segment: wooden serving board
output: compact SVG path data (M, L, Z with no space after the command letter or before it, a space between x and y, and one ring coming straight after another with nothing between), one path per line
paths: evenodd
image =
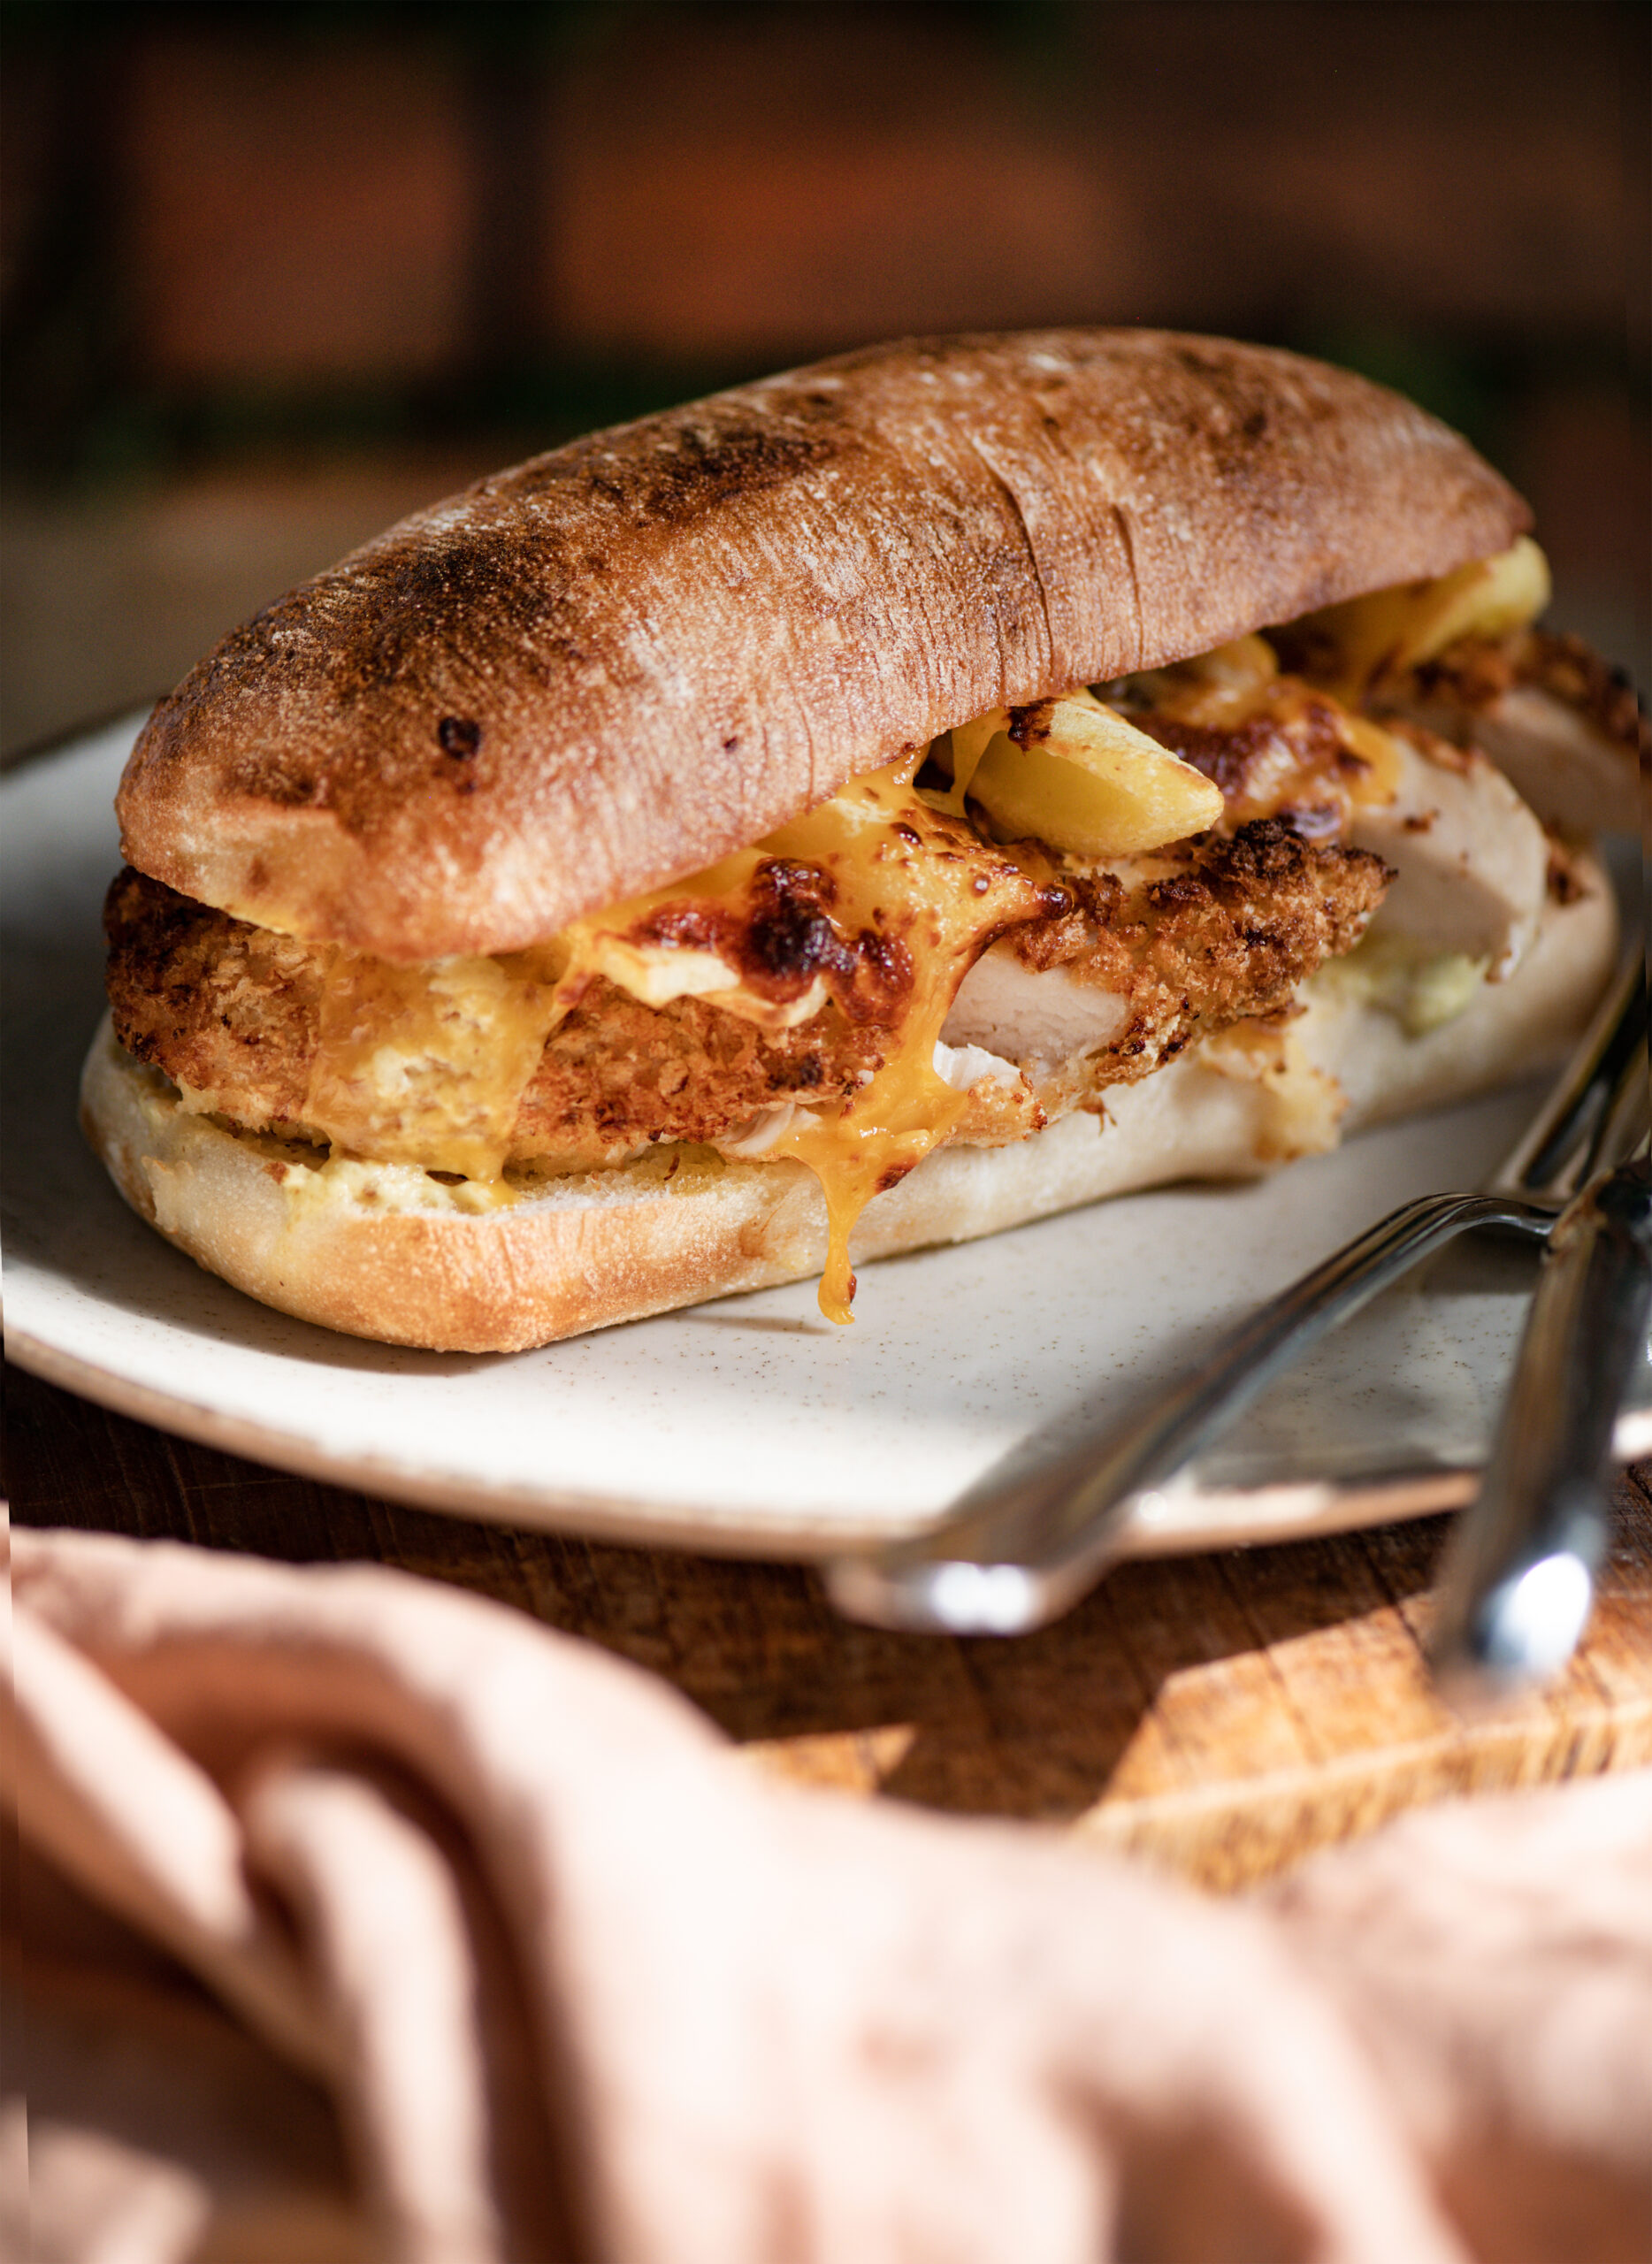
M1284 1546L1127 1564L1058 1627L1012 1641L895 1636L841 1623L807 1570L626 1549L453 1519L264 1468L119 1418L8 1368L8 1484L17 1520L169 1536L295 1561L371 1558L474 1588L601 1644L675 1682L744 1747L753 1766L784 1778L967 1812L1035 1818L1071 1829L1090 1843L1155 1859L1211 1888L1237 1888L1422 1801L1652 1763L1652 1496L1644 1471L1624 1477L1617 1541L1585 1647L1553 1690L1488 1718L1464 1718L1432 1694L1419 1652L1441 1518Z

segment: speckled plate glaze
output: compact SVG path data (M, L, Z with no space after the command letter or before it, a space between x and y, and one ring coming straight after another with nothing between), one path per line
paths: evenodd
M1535 1096L1512 1094L1373 1135L1259 1184L1159 1191L1096 1206L979 1243L866 1266L852 1329L822 1321L809 1283L738 1297L511 1358L424 1355L339 1336L268 1311L197 1269L130 1213L81 1140L74 1120L78 1067L101 1009L100 898L119 860L110 800L138 718L83 737L0 784L4 961L4 1252L9 1353L27 1368L114 1408L269 1463L456 1512L680 1546L802 1557L923 1528L990 1474L1048 1453L1179 1370L1234 1319L1380 1214L1419 1192L1476 1182L1509 1143ZM1484 1244L1460 1248L1364 1315L1270 1395L1130 1541L1142 1552L1287 1538L1456 1504L1472 1490L1533 1276L1530 1251ZM1640 1376L1617 1442L1625 1457L1652 1452L1652 1368Z

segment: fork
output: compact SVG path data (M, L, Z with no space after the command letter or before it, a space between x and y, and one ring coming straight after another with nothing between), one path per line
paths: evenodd
M1390 1213L1241 1323L1196 1367L1117 1426L949 1514L935 1529L872 1551L842 1555L824 1567L829 1596L845 1616L888 1628L975 1634L1026 1633L1059 1617L1090 1588L1117 1555L1119 1538L1132 1512L1166 1485L1311 1346L1435 1251L1470 1228L1496 1226L1542 1239L1581 1186L1625 1158L1609 1147L1631 1129L1610 1102L1646 1031L1646 981L1639 952L1625 960L1573 1055L1518 1143L1482 1190L1425 1196Z

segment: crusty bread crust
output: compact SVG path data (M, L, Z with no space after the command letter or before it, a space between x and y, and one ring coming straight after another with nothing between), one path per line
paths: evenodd
M1529 519L1521 501L1460 439L1408 402L1360 379L1275 350L1154 332L1071 330L897 342L766 380L546 454L406 521L232 633L158 708L133 756L118 800L127 860L180 891L258 923L401 961L515 949L554 932L577 915L706 864L959 721L1188 654L1362 591L1438 573L1506 547Z
M314 1165L314 1154L187 1113L167 1082L119 1049L105 1022L86 1062L81 1113L88 1136L131 1205L202 1265L275 1308L347 1333L446 1350L509 1351L714 1296L811 1275L825 1258L825 1213L816 1182L801 1164L647 1164L554 1182L505 1209L468 1211L474 1196L406 1166ZM968 1239L1106 1195L1185 1178L1231 1178L1258 1170L1273 1122L1263 1085L1219 1071L1197 1051L1137 1084L1109 1092L1105 1122L1081 1113L1008 1148L945 1147L868 1207L850 1245L856 1262L929 1244ZM1465 1013L1426 1037L1411 1038L1344 979L1311 987L1312 1005L1292 1027L1313 1064L1338 1079L1350 1103L1344 1128L1466 1097L1563 1053L1610 972L1617 932L1610 891L1596 871L1588 891L1568 906L1549 905L1540 935L1510 982L1484 989Z

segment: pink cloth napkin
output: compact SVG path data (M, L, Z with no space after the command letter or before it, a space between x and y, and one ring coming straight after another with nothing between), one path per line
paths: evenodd
M570 2259L610 2264L1175 2264L1192 2258L1359 2264L1554 2263L1652 2256L1652 1774L1417 1815L1242 1903L1219 1903L1033 1827L962 1821L767 1785L679 1695L634 1668L493 1603L379 1567L303 1568L101 1536L22 1533L12 1539L14 1679L4 1781L20 1824L23 1946L7 1945L25 2046L0 2125L4 2253L126 2264L382 2258L402 2264Z

